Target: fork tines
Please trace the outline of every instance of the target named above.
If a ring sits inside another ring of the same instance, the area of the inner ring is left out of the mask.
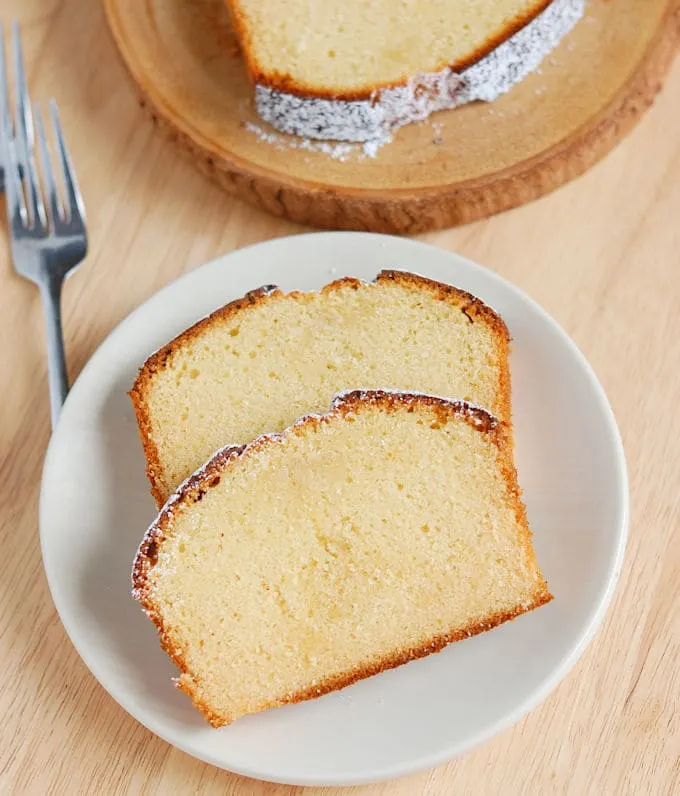
[[[52,99],[49,104],[54,136],[64,188],[64,202],[60,200],[57,180],[51,161],[42,116],[36,105],[32,108],[28,91],[18,24],[12,25],[13,67],[15,81],[14,100],[15,111],[13,119],[10,109],[7,62],[5,55],[3,28],[0,23],[0,149],[1,161],[4,166],[7,209],[12,235],[19,229],[31,229],[34,234],[45,236],[52,230],[58,234],[85,234],[84,206],[68,151],[64,139],[56,103]],[[48,213],[45,208],[35,156],[35,137],[39,145],[45,195],[48,203]]]

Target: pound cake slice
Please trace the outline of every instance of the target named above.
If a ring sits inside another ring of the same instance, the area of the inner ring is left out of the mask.
[[[254,88],[258,115],[281,131],[311,138],[368,141],[387,137],[392,129],[427,117],[430,113],[476,100],[492,101],[537,68],[584,13],[585,0],[414,0],[405,3],[392,0],[326,0],[317,3],[304,0],[227,0]]]
[[[262,436],[247,446],[225,448],[182,485],[147,532],[133,567],[134,594],[160,632],[161,644],[181,671],[178,683],[214,727],[224,725],[245,714],[314,697],[443,648],[448,643],[480,633],[552,599],[536,561],[504,424],[478,407],[424,395],[357,391],[337,397],[329,414],[306,416],[281,434]]]
[[[272,287],[257,290],[221,309],[188,330],[153,355],[142,368],[131,392],[147,460],[147,473],[159,508],[175,488],[222,446],[247,442],[264,433],[282,430],[306,413],[325,411],[334,393],[356,388],[383,388],[423,392],[468,400],[485,407],[503,420],[510,419],[510,387],[508,365],[508,331],[497,313],[466,292],[411,274],[384,270],[371,285],[352,278],[341,279],[314,293],[293,292],[287,295]]]

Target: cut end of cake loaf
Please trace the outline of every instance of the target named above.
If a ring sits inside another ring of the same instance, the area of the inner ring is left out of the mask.
[[[385,0],[368,3],[334,2],[311,4],[298,0],[286,4],[285,14],[278,13],[271,0],[228,0],[254,87],[255,107],[260,117],[280,131],[302,137],[360,142],[385,142],[395,128],[427,118],[430,114],[476,101],[493,101],[534,71],[584,14],[585,0],[487,0],[483,2],[442,1],[438,3],[398,3]]]
[[[506,425],[478,407],[424,395],[356,391],[337,398],[329,414],[304,417],[281,434],[264,436],[245,446],[225,448],[183,484],[148,531],[134,563],[133,592],[159,630],[162,645],[180,670],[179,684],[216,728],[246,714],[315,697],[440,649],[451,642],[472,636],[548,602],[551,596],[536,561],[508,441]]]
[[[257,290],[213,313],[152,355],[144,365],[130,393],[134,405],[153,493],[159,508],[177,486],[225,443],[245,443],[266,432],[281,431],[307,412],[324,412],[334,394],[352,388],[385,388],[455,397],[483,406],[506,422],[510,420],[509,336],[505,324],[495,312],[478,299],[461,290],[406,272],[382,271],[373,284],[345,277],[314,293],[283,293],[272,286]]]
[[[310,4],[307,0],[290,0],[283,6],[274,0],[227,0],[252,81],[295,94],[348,100],[367,99],[378,89],[404,84],[417,73],[434,73],[446,68],[459,71],[476,63],[524,27],[549,6],[552,0],[488,0],[484,2],[462,2],[458,0],[443,0],[437,3],[408,2],[402,3],[385,0],[356,3],[338,0]]]

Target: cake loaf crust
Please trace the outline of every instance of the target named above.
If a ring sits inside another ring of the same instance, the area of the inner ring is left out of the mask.
[[[246,713],[310,699],[344,687],[369,676],[441,650],[450,643],[476,635],[549,602],[552,596],[538,568],[531,541],[531,535],[512,458],[512,450],[507,425],[480,408],[461,401],[451,401],[432,396],[380,391],[353,391],[336,397],[330,412],[324,415],[307,415],[282,433],[264,435],[247,445],[226,447],[182,484],[147,531],[134,562],[132,578],[133,594],[158,630],[161,645],[181,672],[177,686],[187,693],[212,725],[219,728]],[[349,669],[329,673],[324,677],[296,690],[278,694],[264,702],[231,713],[217,707],[206,695],[205,685],[188,660],[187,640],[167,623],[154,586],[154,572],[162,548],[173,536],[178,518],[210,494],[235,468],[244,467],[273,447],[290,445],[293,439],[316,435],[329,425],[351,422],[359,415],[371,412],[416,414],[434,429],[453,421],[462,421],[477,433],[487,437],[497,452],[508,501],[514,516],[519,534],[517,543],[526,566],[527,590],[516,604],[488,613],[484,617],[433,635],[420,643],[403,645],[387,654],[377,655]]]

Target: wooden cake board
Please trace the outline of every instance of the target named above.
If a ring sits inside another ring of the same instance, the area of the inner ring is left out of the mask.
[[[249,85],[223,0],[104,0],[109,24],[123,59],[137,87],[140,102],[157,124],[206,172],[231,193],[274,214],[312,226],[408,234],[470,222],[534,200],[587,170],[617,143],[649,107],[660,88],[680,41],[680,0],[589,0],[584,18],[545,61],[540,70],[492,104],[475,103],[431,116],[427,121],[396,130],[392,141],[370,158],[359,145],[335,147],[279,134],[259,119],[253,107]]]

